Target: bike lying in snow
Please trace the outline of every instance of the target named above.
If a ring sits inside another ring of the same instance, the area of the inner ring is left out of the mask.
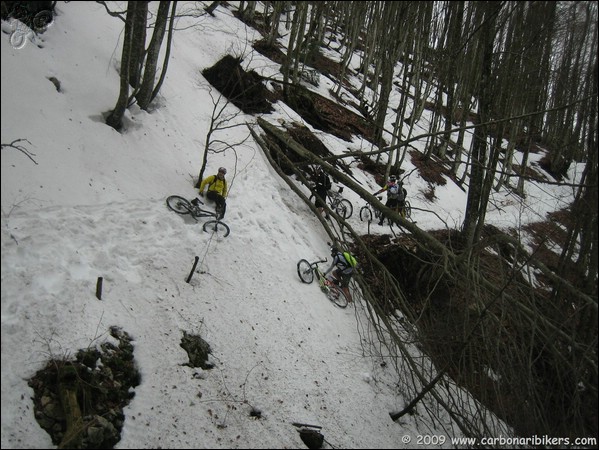
[[[326,258],[323,260],[316,261],[311,263],[305,259],[301,259],[297,264],[297,270],[300,280],[304,283],[311,284],[316,276],[318,280],[320,288],[332,302],[341,308],[345,308],[348,306],[349,300],[346,295],[340,287],[332,281],[327,279],[322,271],[317,265],[321,263],[328,262]]]
[[[200,204],[203,205],[205,204],[198,199],[198,204],[194,204],[181,196],[174,195],[167,197],[166,202],[168,208],[179,214],[190,214],[197,222],[197,218],[202,217],[212,217],[214,220],[209,220],[203,224],[203,230],[207,232],[212,232],[223,237],[227,237],[230,232],[229,226],[220,220],[220,214],[216,212],[201,208]]]

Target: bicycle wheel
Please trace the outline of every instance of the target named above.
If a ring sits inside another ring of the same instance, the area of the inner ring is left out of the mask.
[[[211,220],[203,223],[203,230],[206,232],[211,232],[218,235],[218,236],[227,237],[230,232],[228,225],[218,220]]]
[[[300,279],[303,283],[310,284],[314,279],[314,273],[311,264],[307,260],[301,259],[297,264],[297,269],[298,275]]]
[[[343,200],[340,200],[335,209],[338,215],[339,214],[343,219],[347,219],[352,216],[353,211],[353,207],[351,202],[345,199],[341,199]]]
[[[186,199],[180,196],[173,195],[166,198],[166,203],[168,208],[179,214],[189,214],[192,208],[191,203]]]
[[[371,210],[368,206],[363,206],[360,210],[360,220],[363,221],[371,222],[373,219],[373,214]]]
[[[409,202],[410,201],[405,201],[404,208],[405,218],[410,220],[412,211],[411,209],[411,206]]]
[[[348,299],[342,289],[338,286],[334,284],[330,286],[329,294],[328,292],[327,296],[332,302],[336,305],[341,308],[346,308],[348,305]]]

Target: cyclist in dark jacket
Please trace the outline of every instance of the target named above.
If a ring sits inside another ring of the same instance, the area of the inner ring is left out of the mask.
[[[315,185],[313,190],[315,195],[314,205],[319,211],[322,216],[325,206],[326,198],[328,194],[328,190],[331,189],[332,184],[330,179],[326,172],[319,166],[317,170],[315,181]]]

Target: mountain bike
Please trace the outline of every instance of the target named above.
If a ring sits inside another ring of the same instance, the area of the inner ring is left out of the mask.
[[[380,219],[382,212],[374,207],[374,213],[370,204],[365,204],[360,210],[360,220],[370,222],[374,219],[372,218]],[[403,215],[404,218],[409,219],[411,218],[411,212],[412,214],[411,206],[409,201],[405,200],[403,210],[404,210]],[[378,197],[379,201],[383,197]],[[397,211],[400,213],[401,215],[401,211]]]
[[[229,226],[220,220],[220,212],[218,211],[214,212],[203,208],[199,205],[205,205],[201,200],[197,199],[197,204],[194,204],[188,200],[178,195],[172,195],[165,200],[168,208],[181,215],[190,214],[197,222],[199,217],[211,217],[214,219],[206,221],[203,225],[203,230],[207,232],[212,232],[223,237],[227,237],[230,232]]]
[[[359,216],[361,221],[365,221],[369,222],[373,221],[373,218],[380,219],[380,217],[382,213],[379,209],[374,208],[374,212],[373,213],[373,209],[369,203],[365,204],[360,210]],[[376,197],[380,200],[378,201],[382,200],[382,197]]]
[[[327,258],[317,261],[311,263],[305,259],[301,259],[297,264],[297,270],[300,280],[304,283],[309,284],[313,282],[315,275],[318,280],[320,288],[334,304],[341,308],[345,308],[348,306],[349,300],[341,288],[334,282],[327,279],[322,271],[318,266],[318,264],[327,262]]]
[[[349,200],[345,199],[341,195],[343,191],[343,186],[340,186],[337,192],[331,192],[327,195],[327,199],[331,209],[344,219],[348,219],[352,215],[353,211],[353,205]],[[315,194],[312,194],[309,201],[313,201],[315,197]]]

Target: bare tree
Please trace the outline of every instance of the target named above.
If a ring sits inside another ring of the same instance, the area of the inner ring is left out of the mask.
[[[142,78],[143,69],[145,54],[145,45],[147,34],[146,21],[148,14],[148,9],[149,1],[140,1],[136,7],[136,17],[138,17],[138,21],[132,30],[132,34],[130,42],[129,61],[129,85],[135,90],[139,88]]]
[[[341,6],[342,10],[338,12],[344,23],[343,45],[344,51],[341,60],[341,72],[337,81],[337,86],[334,91],[335,96],[339,96],[346,73],[348,69],[356,48],[360,42],[360,38],[365,22],[368,5],[368,2],[342,2]]]
[[[134,42],[135,30],[141,27],[145,28],[146,20],[145,13],[144,2],[129,1],[126,16],[122,55],[121,59],[120,86],[119,96],[116,106],[110,113],[106,119],[106,124],[118,130],[122,129],[122,119],[125,111],[128,105],[129,97],[130,69],[131,69],[132,51],[134,47]]]
[[[166,30],[170,1],[160,1],[153,34],[148,48],[143,75],[143,80],[140,88],[136,95],[139,107],[143,110],[147,110],[152,99],[153,92],[159,53]]]
[[[299,78],[299,64],[301,59],[303,38],[305,30],[309,5],[306,0],[297,2],[294,14],[286,57],[282,67],[283,77],[284,75],[283,83],[285,95],[289,96],[289,84],[294,84],[298,82]]]
[[[172,41],[174,30],[174,20],[176,16],[177,1],[173,1],[172,3],[167,42],[165,54],[162,68],[161,72],[160,77],[152,93],[151,97],[150,102],[153,101],[159,92],[162,85],[164,81],[167,71],[169,61],[170,57],[170,53],[172,45]]]
[[[148,2],[143,2],[129,2],[126,14],[125,27],[120,72],[120,89],[117,104],[106,120],[107,124],[118,130],[122,128],[122,118],[126,109],[132,100],[130,93],[130,86],[135,89],[133,96],[138,102],[141,109],[147,110],[151,101],[156,97],[166,74],[172,41],[173,27],[177,2],[173,2],[168,37],[167,47],[161,75],[156,85],[154,83],[156,76],[158,57],[166,30],[170,1],[161,1],[158,8],[158,12],[150,44],[146,51],[145,46],[148,9]]]
[[[462,227],[468,248],[472,248],[473,244],[479,240],[481,230],[480,223],[486,209],[488,198],[483,197],[483,184],[487,162],[488,138],[488,131],[486,125],[490,117],[493,100],[492,84],[493,52],[496,30],[497,15],[502,7],[502,3],[482,3],[477,5],[481,10],[481,29],[479,43],[483,56],[483,60],[481,68],[481,76],[478,95],[478,119],[481,127],[476,129],[473,138],[473,144],[472,163],[465,216]]]
[[[240,115],[241,111],[232,111],[230,100],[219,93],[215,93],[211,88],[209,92],[213,104],[212,115],[211,114],[208,130],[205,137],[204,143],[202,163],[199,171],[197,180],[194,187],[199,188],[204,177],[204,173],[208,164],[208,160],[209,154],[214,154],[224,152],[227,150],[233,150],[242,145],[248,139],[249,135],[240,141],[236,142],[232,142],[217,138],[220,133],[232,128],[235,128],[246,125],[243,123],[235,123],[235,119]]]
[[[275,42],[278,37],[279,31],[280,19],[282,14],[288,6],[288,2],[284,1],[274,1],[268,3],[272,4],[273,9],[272,13],[269,17],[268,21],[270,29],[267,39],[267,46],[271,47],[274,46]]]
[[[228,77],[223,85],[218,89],[222,92],[216,92],[212,87],[208,88],[213,107],[207,132],[204,141],[202,162],[195,185],[198,189],[204,177],[204,173],[208,163],[209,155],[224,152],[231,150],[235,153],[237,147],[242,146],[248,138],[249,134],[238,142],[233,142],[221,138],[221,134],[226,134],[228,130],[246,125],[237,121],[241,113],[235,104],[242,104],[246,95],[255,91],[254,86],[244,80],[244,70],[239,66],[245,55],[237,57],[225,57],[222,61],[227,60]],[[217,64],[217,73],[213,75],[221,81],[221,65]]]

